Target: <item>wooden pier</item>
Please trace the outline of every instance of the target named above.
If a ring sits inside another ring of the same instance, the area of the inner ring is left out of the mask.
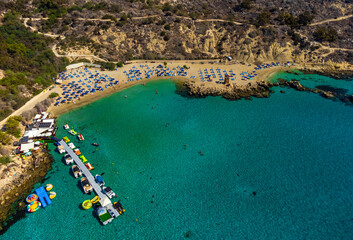
[[[100,199],[100,204],[104,207],[110,212],[114,213],[114,217],[118,217],[120,215],[118,211],[114,208],[112,203],[110,199],[102,192],[102,188],[97,184],[94,177],[93,176],[81,160],[65,142],[65,141],[61,139],[58,143],[63,146],[65,150],[71,157],[75,163],[82,172],[83,174],[87,179]]]

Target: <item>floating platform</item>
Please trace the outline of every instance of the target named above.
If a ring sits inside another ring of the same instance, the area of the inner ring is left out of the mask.
[[[35,190],[37,197],[38,195],[39,201],[40,201],[43,208],[47,207],[46,206],[51,204],[52,203],[45,189],[43,188],[45,187],[41,187]]]

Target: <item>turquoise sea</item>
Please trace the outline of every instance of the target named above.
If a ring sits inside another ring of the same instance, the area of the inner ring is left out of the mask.
[[[353,107],[342,102],[329,100],[309,92],[300,92],[290,89],[275,88],[271,98],[234,101],[229,101],[219,97],[210,97],[199,99],[183,97],[175,93],[177,87],[172,81],[164,80],[133,87],[61,116],[58,120],[58,137],[68,136],[96,169],[92,173],[103,173],[106,184],[116,192],[126,210],[125,215],[120,216],[108,225],[102,226],[93,215],[93,211],[80,209],[81,202],[94,197],[83,194],[78,182],[69,172],[69,166],[64,165],[59,154],[52,151],[55,161],[46,181],[38,186],[52,183],[57,194],[52,205],[18,220],[0,239],[17,239],[186,239],[352,239],[353,225]],[[283,73],[275,76],[288,79],[297,78],[305,85],[311,87],[322,85],[345,89],[347,93],[353,93],[353,81],[333,79],[316,75],[296,75]],[[86,138],[81,144],[61,127],[67,123]],[[100,147],[91,146],[93,142],[99,143]]]

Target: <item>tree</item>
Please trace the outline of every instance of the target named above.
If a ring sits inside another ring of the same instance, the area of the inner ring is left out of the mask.
[[[10,134],[18,138],[20,137],[21,131],[19,127],[19,122],[22,121],[22,117],[20,116],[11,116],[7,121],[5,125],[7,135],[8,134]]]
[[[278,19],[282,25],[283,24],[290,26],[292,28],[297,28],[298,26],[298,22],[297,18],[296,18],[291,14],[287,12],[281,12],[278,17]]]
[[[331,42],[333,42],[338,39],[337,32],[334,28],[330,27],[320,27],[313,33],[314,39],[320,42],[326,41]]]
[[[258,26],[264,26],[270,23],[271,17],[271,13],[267,10],[265,10],[261,12],[257,17],[255,25],[256,24]]]
[[[0,143],[4,145],[7,145],[11,140],[11,138],[4,132],[0,131]]]
[[[52,92],[49,96],[49,98],[55,98],[59,96],[59,94],[55,92],[53,94]]]
[[[298,18],[298,23],[303,26],[306,26],[311,23],[314,18],[313,14],[312,16],[308,11],[305,11],[305,12],[299,15]]]
[[[240,3],[239,7],[240,5],[240,8],[244,9],[249,10],[252,8],[252,0],[244,0]]]
[[[8,156],[3,156],[5,157],[0,157],[0,163],[1,165],[6,164],[11,162],[11,158]]]

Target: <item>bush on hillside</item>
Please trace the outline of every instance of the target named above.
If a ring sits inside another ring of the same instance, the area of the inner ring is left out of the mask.
[[[51,93],[49,96],[49,98],[54,98],[59,97],[59,94],[55,92],[56,93]]]
[[[11,162],[11,158],[8,156],[3,156],[5,157],[0,157],[0,165],[6,164]]]
[[[334,28],[330,27],[319,27],[313,34],[313,35],[316,41],[322,42],[326,41],[329,42],[334,42],[338,37],[337,32]]]

